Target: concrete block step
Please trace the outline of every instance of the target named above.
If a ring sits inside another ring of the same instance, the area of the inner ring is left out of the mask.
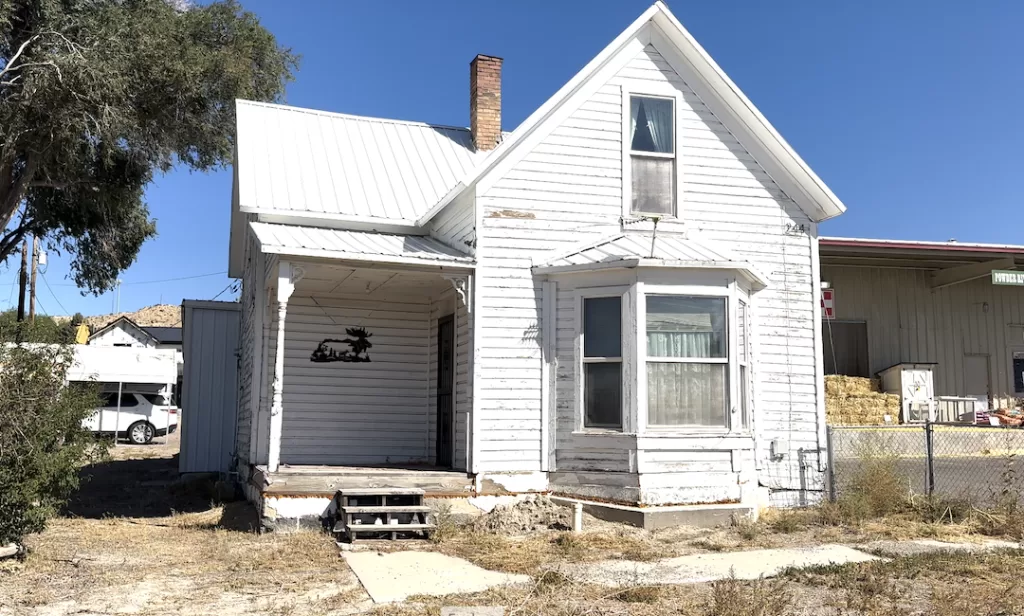
[[[410,505],[406,506],[348,506],[340,508],[341,513],[361,514],[384,513],[429,513],[431,509],[429,506],[419,505]]]
[[[379,487],[377,488],[347,488],[339,490],[339,494],[346,496],[423,496],[425,492],[419,488],[401,488]]]
[[[416,523],[414,524],[356,524],[345,526],[340,524],[335,526],[336,532],[341,532],[341,530],[345,530],[350,533],[379,532],[394,532],[421,531],[434,530],[435,524],[426,524]],[[340,530],[337,530],[340,525]]]

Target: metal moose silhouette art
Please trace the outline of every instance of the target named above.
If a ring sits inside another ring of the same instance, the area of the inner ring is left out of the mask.
[[[346,328],[346,334],[351,338],[339,339],[324,339],[311,354],[310,360],[317,363],[340,362],[371,362],[367,352],[373,345],[368,340],[372,335],[363,328]],[[349,345],[349,349],[339,350],[329,345],[332,343]]]

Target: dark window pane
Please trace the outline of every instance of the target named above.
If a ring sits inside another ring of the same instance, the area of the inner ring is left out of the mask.
[[[1015,393],[1024,393],[1024,352],[1013,352],[1013,377]]]
[[[164,396],[160,394],[142,394],[143,397],[151,404],[155,406],[163,406],[168,405],[168,403]]]
[[[121,398],[121,408],[138,406],[138,402],[133,394],[123,394]]]
[[[622,392],[621,362],[612,363],[594,363],[584,364],[585,427],[596,427],[622,429],[622,414],[621,410]]]
[[[665,98],[650,98],[633,96],[631,100],[631,149],[635,151],[665,153],[670,154],[674,152],[673,100]]]
[[[117,405],[118,394],[114,393],[107,393],[102,395],[102,405],[105,407],[116,407]]]
[[[677,296],[647,296],[646,302],[647,340],[647,353],[649,357],[704,358],[726,358],[725,298]]]
[[[633,155],[631,159],[632,179],[632,203],[633,211],[643,213],[673,215],[675,209],[674,170],[675,160],[666,158],[655,158]]]
[[[584,357],[621,357],[621,297],[616,297],[584,298]]]

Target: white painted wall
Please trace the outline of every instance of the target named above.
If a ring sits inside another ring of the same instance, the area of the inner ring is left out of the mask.
[[[285,464],[367,465],[384,464],[421,463],[427,460],[425,429],[427,419],[429,302],[425,297],[375,297],[371,299],[340,296],[304,296],[297,290],[289,301],[285,335],[284,403],[281,460]],[[347,327],[365,327],[371,334],[370,362],[313,363],[309,355],[324,338],[345,338]]]
[[[554,253],[619,229],[623,200],[623,90],[664,92],[668,86],[679,92],[677,165],[681,192],[678,223],[663,222],[659,229],[692,232],[721,243],[769,275],[770,288],[758,294],[753,304],[755,361],[752,377],[755,382],[754,409],[759,448],[757,455],[760,483],[780,490],[821,486],[817,470],[818,428],[814,333],[814,289],[810,233],[814,226],[657,52],[649,45],[585,100],[563,122],[517,159],[503,176],[487,183],[476,195],[482,218],[478,236],[478,356],[475,370],[481,471],[538,470],[541,456],[541,357],[538,340],[541,283],[530,275],[531,259],[543,260]],[[768,460],[767,449],[773,436],[786,439],[790,453],[778,462]],[[802,471],[797,451],[809,451],[803,460],[814,469]]]
[[[468,190],[460,194],[458,198],[446,207],[431,220],[429,227],[430,235],[451,247],[469,254],[475,254],[476,238],[476,222],[475,195],[474,191]]]
[[[128,345],[140,348],[156,348],[157,346],[146,334],[137,330],[133,327],[127,326],[122,322],[117,324],[108,330],[97,335],[89,340],[88,344],[92,346],[109,347]]]

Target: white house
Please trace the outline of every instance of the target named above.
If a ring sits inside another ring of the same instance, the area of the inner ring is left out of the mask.
[[[786,505],[818,498],[825,460],[823,368],[819,324],[818,223],[845,211],[842,204],[665,7],[657,1],[511,134],[501,132],[501,58],[477,56],[470,65],[470,129],[458,128],[239,101],[229,270],[243,281],[237,462],[251,498],[263,503],[265,519],[307,516],[348,481],[407,482],[441,493],[542,491],[627,505]]]
[[[90,335],[87,344],[96,347],[148,348],[152,349],[173,350],[177,367],[177,377],[175,393],[175,400],[177,400],[181,385],[184,363],[182,349],[182,327],[170,327],[140,326],[128,317],[121,316]],[[135,355],[130,354],[123,354],[129,363]],[[115,352],[111,357],[118,357]]]

